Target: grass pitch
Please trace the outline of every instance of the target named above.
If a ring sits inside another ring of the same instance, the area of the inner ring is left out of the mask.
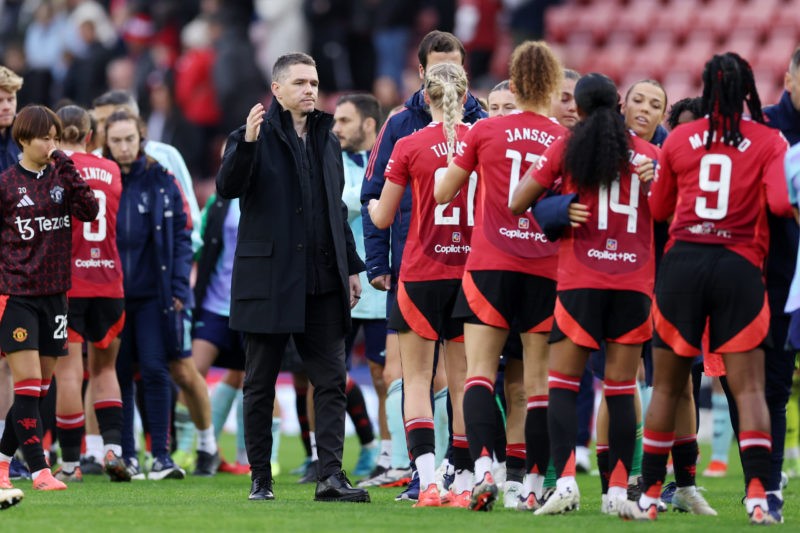
[[[742,493],[741,470],[733,464],[727,478],[718,479],[698,478],[698,484],[707,488],[706,498],[719,513],[719,517],[703,517],[669,512],[661,514],[656,524],[629,523],[600,514],[599,480],[595,477],[581,474],[582,509],[566,516],[538,517],[497,507],[491,513],[479,513],[458,509],[415,509],[410,502],[395,502],[394,497],[401,489],[370,489],[372,504],[317,503],[313,501],[314,485],[297,485],[295,477],[284,473],[277,477],[275,487],[276,500],[271,502],[251,502],[247,500],[250,484],[249,477],[220,474],[211,479],[188,478],[182,481],[143,481],[126,484],[112,484],[103,477],[87,476],[83,484],[71,484],[67,491],[42,493],[32,490],[30,481],[15,482],[25,493],[25,499],[16,507],[0,512],[0,532],[40,531],[50,533],[65,531],[86,533],[98,531],[197,532],[253,531],[328,532],[393,531],[453,533],[462,532],[561,530],[591,532],[656,531],[743,530],[749,527],[741,501]],[[800,510],[797,494],[800,481],[794,480],[784,492],[786,528],[794,530],[800,525]],[[302,448],[298,438],[284,436],[281,447],[282,470],[286,472],[302,462]],[[355,464],[358,445],[354,439],[347,439],[344,468]],[[234,457],[231,437],[226,437],[222,445],[228,457]],[[709,457],[708,449],[704,449],[703,457]],[[730,459],[736,459],[734,448]]]

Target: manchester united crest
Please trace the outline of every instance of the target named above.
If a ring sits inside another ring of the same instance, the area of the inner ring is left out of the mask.
[[[50,196],[52,201],[57,204],[62,204],[64,200],[64,188],[57,185],[50,190]]]
[[[28,337],[28,333],[26,329],[21,327],[17,327],[19,328],[14,329],[12,333],[12,338],[16,341],[21,343],[25,341]]]

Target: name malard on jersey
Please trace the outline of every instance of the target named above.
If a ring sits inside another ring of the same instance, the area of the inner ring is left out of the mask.
[[[26,218],[16,217],[15,222],[21,238],[24,240],[29,240],[33,239],[36,233],[36,227],[41,232],[55,231],[70,228],[70,215],[66,215],[62,217],[42,217]]]

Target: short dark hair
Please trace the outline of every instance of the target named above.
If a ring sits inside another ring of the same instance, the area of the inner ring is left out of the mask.
[[[132,112],[138,115],[139,111],[138,105],[135,98],[132,93],[122,90],[111,90],[95,98],[92,102],[92,108],[111,105],[116,107],[119,106],[125,106],[130,108]]]
[[[356,109],[362,120],[368,118],[374,119],[376,126],[376,132],[380,129],[382,122],[382,115],[379,102],[373,95],[365,93],[343,94],[337,101],[336,106],[347,103],[351,103]]]
[[[300,52],[295,52],[280,56],[276,61],[272,70],[272,80],[275,81],[279,80],[286,72],[291,65],[301,64],[316,67],[316,62],[310,55]]]
[[[793,53],[791,59],[789,68],[789,72],[794,75],[800,68],[800,46],[798,46]]]
[[[685,111],[689,111],[693,115],[695,119],[700,118],[704,115],[702,108],[702,97],[691,97],[682,99],[676,102],[671,107],[667,119],[667,123],[671,130],[679,125],[679,116]]]
[[[460,40],[452,33],[435,30],[428,33],[421,41],[418,50],[418,59],[423,68],[426,69],[428,56],[431,52],[451,52],[458,51],[461,56],[461,63],[463,67],[466,54],[465,48]]]
[[[56,127],[56,136],[60,139],[62,132],[62,123],[56,114],[48,107],[41,105],[28,105],[17,114],[12,127],[12,137],[17,144],[21,145],[22,141],[29,141],[36,138],[46,137],[52,127]]]

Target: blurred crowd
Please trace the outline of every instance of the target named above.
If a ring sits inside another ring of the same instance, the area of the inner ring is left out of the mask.
[[[321,107],[331,111],[338,93],[358,91],[373,92],[386,112],[401,103],[420,86],[415,55],[418,38],[433,28],[454,32],[465,43],[472,87],[486,90],[505,77],[508,55],[515,42],[543,36],[543,11],[557,0],[109,0],[0,0],[0,63],[23,75],[25,83],[18,95],[20,108],[29,103],[42,103],[53,107],[68,101],[89,108],[94,98],[113,88],[132,91],[147,122],[147,138],[172,144],[181,152],[194,179],[199,182],[215,174],[220,144],[229,132],[242,124],[253,102],[268,100],[270,67],[279,56],[290,51],[308,51],[317,61],[321,84]]]

